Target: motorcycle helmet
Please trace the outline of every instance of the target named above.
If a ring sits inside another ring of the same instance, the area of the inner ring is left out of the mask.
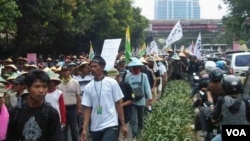
[[[227,95],[230,94],[238,94],[240,93],[242,88],[242,84],[240,79],[234,75],[229,75],[225,76],[221,81],[221,84],[225,94]]]
[[[223,77],[223,71],[220,69],[216,67],[209,72],[209,77],[211,82],[217,82],[221,81],[221,80]]]
[[[223,70],[225,67],[226,62],[222,60],[220,60],[216,62],[216,67],[217,67]]]
[[[204,88],[206,88],[208,86],[210,79],[209,80],[209,75],[207,74],[205,74],[201,76],[199,83],[199,89]]]
[[[209,73],[212,69],[216,67],[216,63],[213,61],[207,61],[205,64],[205,70]]]

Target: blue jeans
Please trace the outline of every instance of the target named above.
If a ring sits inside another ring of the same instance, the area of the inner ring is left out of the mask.
[[[64,141],[67,141],[68,139],[68,127],[70,126],[71,133],[72,139],[72,141],[79,141],[80,139],[79,130],[77,118],[78,117],[77,113],[77,109],[76,105],[71,105],[73,106],[66,106],[66,121],[65,130],[63,132],[63,137]]]
[[[118,134],[118,127],[114,126],[116,127],[109,127],[103,130],[99,131],[92,132],[91,130],[92,141],[116,141]]]
[[[134,105],[132,107],[132,113],[131,120],[130,125],[131,123],[132,133],[133,137],[136,137],[139,133],[141,130],[143,126],[144,110],[144,106],[140,106]]]

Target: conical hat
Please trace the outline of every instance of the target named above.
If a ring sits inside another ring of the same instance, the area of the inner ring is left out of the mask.
[[[180,60],[180,57],[176,54],[174,54],[171,58],[174,60]]]
[[[13,60],[10,58],[8,58],[4,60],[4,62],[13,63]]]
[[[79,68],[84,65],[89,64],[89,62],[85,61],[81,62],[78,66],[78,68]]]
[[[5,80],[1,75],[0,77],[0,83],[8,84],[9,82]]]
[[[16,79],[19,75],[17,73],[13,73],[12,75],[7,78],[7,81],[10,81]]]
[[[57,83],[57,85],[61,83],[61,81],[56,74],[57,73],[55,73],[49,68],[47,67],[42,70],[45,71],[49,77],[51,81],[56,81]]]
[[[179,55],[179,57],[186,57],[186,55],[184,53],[180,52]]]
[[[140,66],[144,66],[144,65],[138,58],[132,57],[131,56],[131,60],[133,60],[128,63],[128,67],[133,67]]]
[[[162,58],[157,55],[155,56],[154,57],[155,61],[162,61],[164,59]]]
[[[19,57],[18,60],[26,62],[28,62],[27,58]]]
[[[25,69],[31,68],[35,69],[39,69],[37,65],[33,64],[27,64],[25,67]]]
[[[111,77],[115,77],[115,76],[119,75],[119,71],[115,68],[113,68],[108,71],[107,72],[107,76]]]
[[[139,59],[142,63],[147,64],[148,64],[148,63],[144,57],[142,57]]]
[[[15,71],[17,71],[17,67],[13,64],[9,64],[11,65],[6,65],[5,68],[9,67],[10,68],[11,68]]]

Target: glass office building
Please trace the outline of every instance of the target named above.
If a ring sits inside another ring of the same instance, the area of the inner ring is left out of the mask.
[[[200,9],[199,0],[155,0],[155,6],[154,8],[155,12],[154,19],[157,20],[177,19],[200,19]]]

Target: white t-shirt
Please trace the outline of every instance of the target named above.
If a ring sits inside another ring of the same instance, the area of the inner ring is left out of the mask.
[[[165,74],[167,72],[166,67],[162,62],[158,62],[159,67],[158,65],[159,72],[161,76]]]
[[[45,97],[45,101],[50,103],[52,106],[53,107],[58,111],[60,118],[60,122],[61,120],[61,115],[59,101],[60,96],[62,95],[62,91],[58,89],[56,89],[56,90],[50,93],[48,92]]]
[[[112,78],[106,77],[104,79],[100,81],[96,81],[92,80],[85,86],[83,95],[82,100],[82,105],[89,107],[92,107],[91,118],[91,131],[99,131],[106,128],[119,125],[118,124],[118,115],[116,109],[115,102],[116,102],[123,98],[123,94],[117,81]],[[101,106],[101,114],[97,112],[100,110],[100,109]]]

